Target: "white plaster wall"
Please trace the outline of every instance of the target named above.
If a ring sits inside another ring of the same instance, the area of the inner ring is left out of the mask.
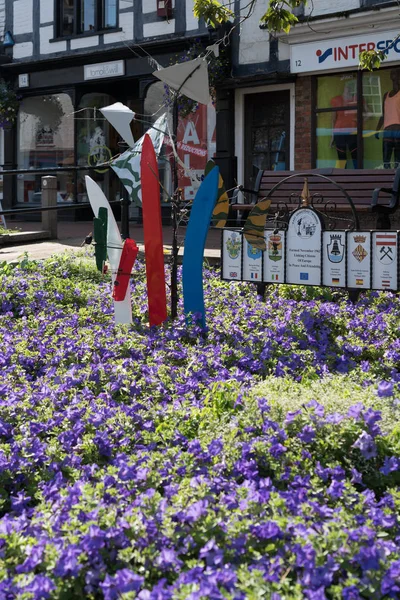
[[[18,34],[31,33],[33,30],[33,4],[32,0],[16,0],[14,3],[13,26],[13,34],[18,35]]]
[[[13,58],[16,59],[20,59],[32,56],[33,52],[33,43],[31,42],[25,42],[21,43],[16,43],[13,48]]]
[[[193,1],[191,0],[187,0],[186,3],[186,30],[188,31],[197,30],[199,26],[199,24],[198,19],[194,17],[193,12]]]
[[[104,34],[104,44],[115,43],[127,40],[132,42],[134,35],[134,16],[132,11],[128,13],[119,13],[119,25],[122,29],[122,32],[117,32],[106,34]]]
[[[148,13],[155,12],[157,8],[156,0],[143,0],[143,2],[142,9],[143,13]],[[193,1],[191,0],[187,0],[187,3],[193,5]],[[172,0],[172,5],[174,9],[175,6],[175,0]]]
[[[175,32],[175,19],[173,19],[168,22],[166,21],[168,20],[156,22],[144,24],[143,29],[143,34],[145,38],[152,37],[160,36],[162,35],[171,34]]]
[[[53,0],[40,0],[40,23],[48,23],[53,21],[54,19],[54,4]]]
[[[306,15],[312,14],[312,16],[322,15],[355,9],[360,8],[361,0],[317,0],[306,5],[305,10]]]
[[[51,43],[48,41],[54,37],[54,29],[52,25],[50,26],[40,28],[40,54],[48,54],[58,52],[65,52],[67,48],[67,41],[62,41]]]
[[[86,38],[86,37],[74,39],[71,39],[71,50],[79,49],[83,48],[92,47],[98,46],[99,42],[99,36],[91,36]]]
[[[259,24],[261,16],[266,12],[266,3],[260,0],[256,3],[256,7],[252,16],[242,23],[240,31],[239,46],[239,64],[248,64],[269,61],[269,35],[268,30],[260,29]],[[244,7],[248,4],[248,0],[241,0],[242,11],[247,11]]]

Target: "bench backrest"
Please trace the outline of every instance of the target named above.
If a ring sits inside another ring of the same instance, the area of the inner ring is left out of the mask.
[[[307,174],[310,194],[320,193],[325,200],[336,204],[337,209],[346,209],[348,205],[345,195],[328,181],[314,175],[318,173],[330,178],[345,189],[350,196],[358,210],[370,210],[373,189],[383,187],[392,189],[394,183],[395,169],[358,170],[348,169],[320,169],[301,172]],[[292,171],[261,171],[257,181],[258,187],[258,201],[269,194],[274,186],[286,177],[296,174]],[[272,207],[282,202],[288,202],[292,193],[300,196],[304,183],[304,175],[294,177],[280,186],[272,195]]]

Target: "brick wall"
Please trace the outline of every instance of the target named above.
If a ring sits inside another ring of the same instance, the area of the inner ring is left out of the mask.
[[[295,102],[295,170],[309,169],[312,167],[311,162],[311,113],[312,109],[311,104],[311,76],[306,77],[298,77],[296,81],[295,94],[296,101]]]

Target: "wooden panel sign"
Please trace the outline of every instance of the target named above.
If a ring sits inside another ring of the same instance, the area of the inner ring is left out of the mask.
[[[297,210],[290,216],[286,241],[286,283],[308,285],[321,285],[321,247],[322,225],[320,219],[315,211],[307,208]]]

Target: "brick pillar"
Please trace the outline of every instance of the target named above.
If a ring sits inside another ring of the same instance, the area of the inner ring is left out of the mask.
[[[306,77],[298,77],[296,81],[295,94],[296,101],[295,104],[295,170],[304,170],[312,168],[311,159],[311,124],[312,106],[311,83],[311,76]]]

